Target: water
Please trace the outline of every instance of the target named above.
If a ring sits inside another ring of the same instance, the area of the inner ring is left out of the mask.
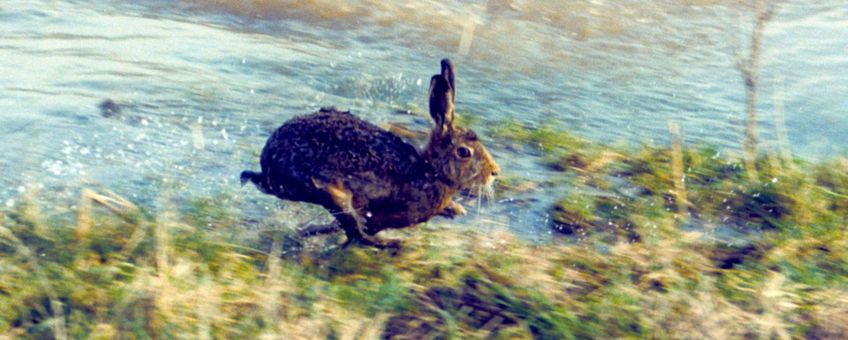
[[[263,214],[280,203],[251,189],[238,187],[238,172],[258,168],[258,153],[271,130],[291,116],[329,105],[350,109],[376,123],[399,122],[427,130],[426,97],[429,76],[437,71],[439,58],[452,57],[458,68],[458,110],[475,114],[476,125],[486,140],[486,127],[504,119],[517,119],[532,125],[552,125],[604,142],[667,144],[667,120],[679,122],[687,143],[710,143],[734,152],[740,148],[744,115],[744,87],[735,63],[746,54],[752,23],[751,9],[737,1],[707,0],[639,2],[601,0],[541,2],[498,0],[486,2],[450,1],[405,1],[388,4],[372,0],[353,1],[343,5],[325,0],[291,2],[282,0],[173,2],[169,1],[5,1],[0,4],[0,182],[0,204],[14,205],[24,192],[39,191],[43,200],[64,204],[74,201],[81,186],[108,188],[140,203],[149,202],[164,188],[188,196],[227,193],[258,207],[252,214]],[[846,153],[848,138],[848,52],[848,9],[841,0],[790,1],[780,7],[765,31],[759,111],[761,140],[768,147],[777,147],[775,99],[783,104],[790,151],[811,160]],[[544,211],[561,187],[514,197],[503,197],[478,218],[533,234],[546,232]],[[538,165],[538,155],[517,153],[489,142],[505,173],[542,180],[550,174]],[[107,98],[120,104],[121,113],[103,118],[98,105]],[[410,110],[420,115],[397,115],[395,110]]]

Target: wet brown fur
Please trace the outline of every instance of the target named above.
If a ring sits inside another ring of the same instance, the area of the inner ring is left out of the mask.
[[[324,107],[317,112],[293,118],[276,130],[265,145],[260,160],[262,173],[248,171],[242,172],[242,182],[251,181],[262,191],[286,200],[307,202],[321,205],[333,214],[348,237],[348,242],[358,242],[378,246],[387,245],[372,236],[380,231],[389,228],[402,228],[426,221],[436,214],[454,215],[463,210],[450,200],[458,190],[488,185],[499,170],[498,166],[473,131],[454,126],[454,98],[455,92],[453,67],[446,58],[442,63],[442,72],[432,77],[430,91],[430,111],[435,123],[427,147],[421,152],[398,136],[346,112]]]

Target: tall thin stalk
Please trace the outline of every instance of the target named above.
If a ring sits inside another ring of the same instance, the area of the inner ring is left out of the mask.
[[[756,107],[758,95],[759,75],[763,33],[768,22],[771,18],[774,11],[774,6],[767,0],[753,0],[756,19],[754,28],[752,32],[750,46],[750,54],[747,62],[740,62],[737,67],[742,75],[745,84],[746,92],[746,127],[745,140],[743,146],[743,155],[745,162],[746,169],[752,178],[757,177],[757,171],[755,162],[758,136],[756,118],[757,116]]]

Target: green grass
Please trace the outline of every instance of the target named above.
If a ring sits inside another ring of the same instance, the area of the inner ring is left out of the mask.
[[[370,338],[394,336],[404,338],[766,338],[785,337],[836,338],[848,336],[848,239],[846,232],[848,208],[848,161],[840,159],[820,163],[786,162],[764,154],[759,160],[757,178],[748,175],[739,161],[706,147],[683,150],[687,202],[679,206],[672,180],[671,149],[645,146],[631,150],[594,144],[567,134],[506,123],[494,129],[498,137],[538,151],[570,188],[550,210],[557,223],[571,221],[583,241],[531,243],[505,231],[437,223],[392,233],[405,240],[403,249],[395,255],[368,248],[337,248],[338,235],[301,240],[283,221],[297,213],[283,211],[267,220],[245,221],[236,196],[196,197],[166,210],[96,205],[72,210],[41,206],[39,198],[25,197],[15,207],[0,209],[0,336],[36,338],[102,338],[241,337]],[[716,231],[728,227],[741,233],[737,244],[714,240]],[[525,180],[514,176],[507,188],[535,189]]]

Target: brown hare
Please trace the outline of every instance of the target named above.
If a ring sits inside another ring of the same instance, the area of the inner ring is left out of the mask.
[[[441,73],[430,78],[429,108],[434,124],[427,147],[421,152],[397,136],[351,114],[331,108],[324,108],[314,113],[295,117],[278,128],[267,141],[260,158],[261,172],[245,171],[241,173],[241,183],[252,182],[263,192],[287,200],[309,202],[323,206],[334,216],[347,237],[346,244],[357,243],[379,247],[398,246],[397,241],[383,242],[373,235],[384,229],[408,227],[425,221],[438,214],[451,217],[465,213],[464,209],[451,199],[459,190],[474,189],[490,185],[499,171],[499,167],[473,131],[454,125],[454,107],[455,87],[453,66],[447,58],[441,61]]]

